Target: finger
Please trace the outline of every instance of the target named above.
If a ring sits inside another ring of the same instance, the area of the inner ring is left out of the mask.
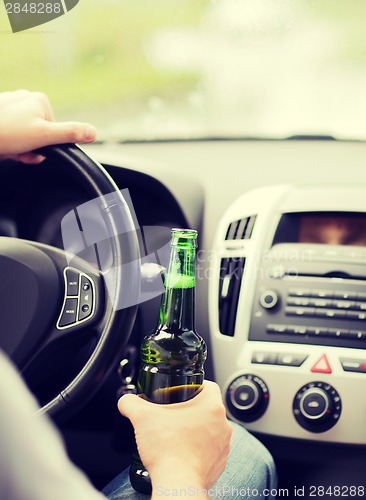
[[[121,414],[126,417],[133,421],[137,416],[142,414],[146,409],[145,407],[147,403],[151,408],[151,403],[146,402],[138,396],[133,394],[126,394],[119,399],[118,404],[118,408]]]
[[[203,383],[204,394],[207,396],[208,392],[216,397],[218,397],[218,395],[221,399],[221,392],[220,388],[217,383],[213,382],[214,381],[205,380]]]
[[[23,163],[28,164],[38,164],[44,161],[45,157],[44,156],[33,153],[23,153],[25,154],[21,154],[13,156],[14,159],[18,160]]]
[[[21,100],[23,100],[29,98],[32,94],[33,93],[29,91],[24,89],[18,89],[20,90],[12,91],[7,91],[1,92],[0,97],[0,99],[7,103],[17,103]]]
[[[43,122],[44,131],[43,138],[49,144],[78,143],[85,143],[94,141],[96,137],[96,130],[92,125],[78,122],[53,122]]]

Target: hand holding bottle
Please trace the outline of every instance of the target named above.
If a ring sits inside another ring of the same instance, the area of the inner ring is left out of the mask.
[[[164,404],[170,404],[186,401],[194,397],[200,392],[204,377],[204,364],[207,352],[205,340],[195,331],[195,271],[197,239],[197,231],[190,229],[172,229],[171,251],[169,264],[165,280],[165,290],[160,307],[158,324],[155,330],[145,337],[141,345],[140,353],[141,359],[138,381],[138,392],[145,399],[153,403]],[[152,488],[148,470],[135,448],[132,454],[132,463],[130,469],[130,481],[135,490],[147,494],[151,494]],[[165,429],[161,428],[160,432],[164,437]],[[180,454],[180,447],[175,452]]]
[[[224,470],[230,447],[231,428],[225,416],[225,410],[217,384],[205,381],[202,389],[196,397],[185,402],[165,405],[154,404],[134,395],[125,395],[119,401],[118,406],[121,413],[130,419],[134,427],[139,454],[151,477],[153,486],[153,494],[160,489],[166,493],[174,489],[191,488],[208,489]]]

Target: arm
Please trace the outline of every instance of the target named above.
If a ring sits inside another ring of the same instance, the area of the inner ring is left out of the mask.
[[[91,125],[78,122],[55,122],[53,112],[47,96],[41,93],[21,90],[17,91],[0,93],[0,158],[13,158],[26,163],[39,163],[44,158],[30,152],[42,146],[72,142],[90,142],[95,139],[96,131]]]
[[[98,493],[92,486],[87,479],[69,460],[58,433],[49,420],[43,415],[37,415],[37,403],[27,389],[13,365],[0,351],[0,393],[1,397],[0,412],[0,499],[17,500],[21,499],[36,500],[105,500],[104,496]]]
[[[101,500],[105,497],[98,493],[84,476],[69,460],[58,433],[51,423],[45,416],[37,414],[37,403],[25,386],[15,368],[0,350],[0,393],[1,397],[0,414],[0,498],[10,500],[28,499],[33,500]],[[95,130],[89,125],[75,122],[55,123],[52,110],[46,95],[23,90],[21,91],[0,93],[0,158],[11,157],[27,163],[38,163],[43,157],[30,153],[34,149],[46,145],[67,142],[83,142],[95,139]]]
[[[168,405],[159,405],[153,404],[133,395],[125,395],[119,401],[118,406],[121,413],[130,419],[134,427],[139,454],[152,479],[153,489],[153,498],[157,498],[157,492],[164,492],[164,496],[169,496],[169,491],[176,489],[198,488],[198,490],[210,488],[215,481],[224,470],[230,447],[231,428],[226,418],[219,388],[215,383],[206,381],[201,392],[194,398],[186,402]]]

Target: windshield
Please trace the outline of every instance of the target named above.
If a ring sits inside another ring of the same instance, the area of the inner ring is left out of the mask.
[[[366,33],[365,28],[366,4],[364,0],[129,0],[80,0],[76,6],[66,14],[43,25],[16,33],[12,33],[5,9],[0,5],[0,24],[1,90],[24,88],[46,92],[55,108],[58,119],[81,119],[94,123],[99,130],[99,137],[117,140],[139,140],[208,137],[249,137],[282,138],[299,134],[328,135],[343,139],[364,139],[366,135]]]

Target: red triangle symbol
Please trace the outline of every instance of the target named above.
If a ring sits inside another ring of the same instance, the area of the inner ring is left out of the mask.
[[[325,354],[323,354],[311,368],[311,372],[316,373],[328,373],[328,374],[332,373],[332,369],[331,368],[328,360]]]

